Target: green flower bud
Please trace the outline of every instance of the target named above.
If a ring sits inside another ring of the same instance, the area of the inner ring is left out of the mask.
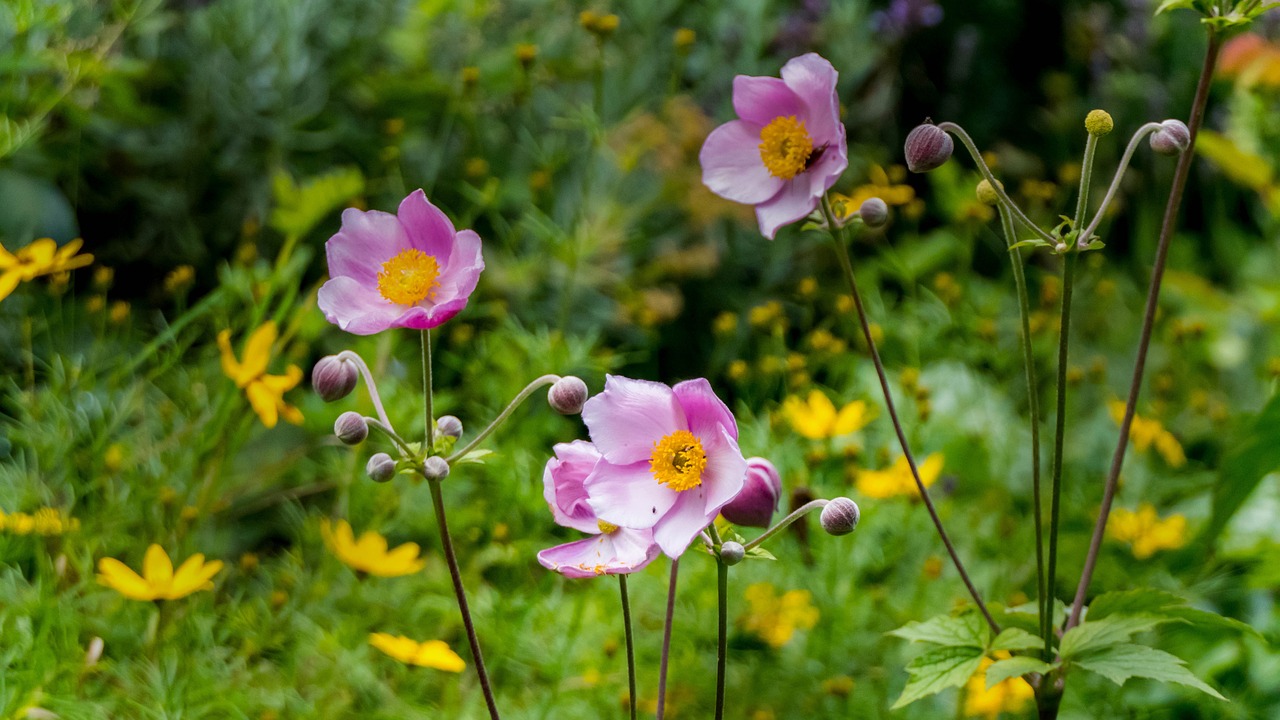
[[[976,186],[976,195],[978,200],[985,205],[993,206],[998,204],[999,200],[999,194],[997,193],[996,186],[1003,191],[1003,184],[998,181],[994,188],[988,180],[984,179]]]

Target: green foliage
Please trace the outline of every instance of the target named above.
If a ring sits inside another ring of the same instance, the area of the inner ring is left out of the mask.
[[[1212,540],[1218,536],[1266,476],[1280,469],[1280,395],[1275,395],[1249,424],[1246,430],[1222,462],[1217,483],[1213,492],[1213,513],[1204,532],[1207,539]]]
[[[357,168],[337,168],[298,184],[285,171],[277,171],[272,178],[273,207],[270,217],[270,226],[285,237],[301,237],[306,235],[320,223],[348,204],[365,191],[364,177]]]

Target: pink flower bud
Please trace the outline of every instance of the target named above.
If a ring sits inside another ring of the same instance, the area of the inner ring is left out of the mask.
[[[574,376],[565,376],[554,383],[548,393],[548,402],[556,412],[566,415],[572,415],[580,413],[589,395],[589,391],[584,381]]]
[[[436,420],[437,429],[441,434],[455,439],[460,438],[463,433],[463,425],[458,417],[450,415],[445,415]]]
[[[844,497],[837,497],[829,502],[822,510],[820,517],[821,524],[824,530],[831,535],[838,536],[849,534],[855,530],[859,522],[860,516],[860,509],[854,501]]]
[[[340,399],[350,394],[357,384],[359,371],[354,363],[334,355],[323,357],[314,367],[312,374],[312,384],[317,393],[327,402],[332,402]]]
[[[730,566],[738,564],[745,556],[745,547],[736,541],[727,541],[722,544],[720,552],[720,559],[725,565]]]
[[[781,479],[776,467],[768,460],[757,456],[746,460],[747,466],[746,477],[741,491],[727,504],[721,510],[721,514],[728,520],[737,525],[757,527],[768,527],[778,504],[781,492]]]
[[[442,479],[448,476],[450,471],[450,467],[443,457],[436,456],[430,456],[424,462],[423,471],[425,478],[437,480]]]
[[[860,207],[859,212],[859,216],[866,226],[873,228],[879,228],[887,223],[889,216],[889,209],[885,201],[877,197],[873,197],[863,202]]]
[[[368,424],[359,413],[352,411],[341,413],[335,423],[334,432],[342,443],[349,445],[356,445],[364,441],[368,434]]]
[[[1177,155],[1187,150],[1190,145],[1190,132],[1187,126],[1179,120],[1170,119],[1162,122],[1160,129],[1152,134],[1149,141],[1152,148],[1155,152],[1165,155]]]
[[[396,464],[389,454],[380,452],[371,456],[366,465],[366,473],[372,481],[381,483],[389,481],[394,477],[396,470]]]
[[[905,144],[905,157],[909,170],[916,173],[924,173],[940,167],[951,157],[954,147],[953,141],[949,134],[930,122],[915,127],[908,135]]]

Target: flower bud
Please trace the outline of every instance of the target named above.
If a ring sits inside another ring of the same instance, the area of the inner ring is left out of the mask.
[[[745,556],[745,550],[744,546],[737,542],[731,541],[727,541],[722,544],[720,552],[720,559],[725,565],[730,566],[738,564]]]
[[[312,385],[316,392],[327,402],[333,402],[346,396],[353,391],[357,383],[359,371],[354,363],[335,355],[331,355],[323,358],[314,365],[312,376]]]
[[[829,502],[823,509],[820,517],[821,525],[826,532],[835,536],[841,536],[853,532],[857,527],[860,517],[860,510],[855,502],[845,497],[837,497]]]
[[[1170,119],[1162,122],[1160,128],[1152,134],[1149,141],[1152,148],[1155,152],[1165,155],[1177,155],[1187,150],[1191,141],[1189,128],[1182,122],[1175,119]]]
[[[378,483],[386,482],[394,477],[396,470],[396,464],[393,458],[386,453],[379,452],[370,457],[366,465],[366,472],[370,479]]]
[[[1089,112],[1085,120],[1085,127],[1088,133],[1095,137],[1101,137],[1110,133],[1114,127],[1114,121],[1111,115],[1105,111],[1100,109],[1096,109]]]
[[[742,489],[729,503],[722,507],[721,512],[725,519],[737,525],[756,527],[768,527],[778,504],[781,492],[781,479],[776,467],[768,460],[758,457],[748,458],[746,476]]]
[[[908,135],[905,144],[905,155],[908,168],[914,173],[924,173],[940,167],[951,157],[954,147],[953,141],[949,134],[930,122],[915,127]]]
[[[584,404],[588,398],[589,392],[585,382],[574,376],[565,376],[554,383],[548,393],[548,401],[550,405],[556,412],[566,415],[572,415],[580,413]]]
[[[999,195],[996,188],[1003,189],[1003,184],[996,180],[996,186],[992,186],[988,180],[984,179],[976,186],[976,197],[983,204],[991,206],[997,205],[999,201]]]
[[[454,438],[455,439],[460,438],[463,432],[463,425],[458,417],[450,415],[445,415],[437,419],[436,424],[438,432],[442,435]]]
[[[881,227],[887,223],[889,216],[889,209],[885,201],[877,197],[873,197],[863,202],[860,207],[858,212],[860,217],[865,225],[872,228],[877,228]]]
[[[86,650],[84,661],[85,668],[92,668],[99,662],[104,650],[104,640],[100,637],[94,636],[90,641]]]
[[[356,445],[364,441],[368,435],[368,424],[358,412],[348,411],[341,414],[337,419],[334,426],[334,432],[342,443],[349,445]]]
[[[430,456],[424,462],[423,471],[425,478],[437,480],[442,479],[448,476],[450,472],[450,467],[444,458],[437,456]]]

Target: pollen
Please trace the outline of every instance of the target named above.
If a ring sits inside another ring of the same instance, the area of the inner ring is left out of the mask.
[[[707,458],[700,440],[688,430],[679,430],[664,437],[654,444],[650,465],[651,472],[658,483],[664,484],[679,493],[701,485],[703,472],[707,463]]]
[[[425,299],[432,299],[438,287],[439,266],[435,258],[418,249],[406,249],[397,254],[383,264],[378,276],[378,290],[382,297],[391,302],[403,305],[414,305]]]
[[[609,535],[615,532],[619,529],[619,526],[603,520],[598,520],[597,525],[602,534]]]
[[[813,141],[807,132],[803,121],[798,121],[795,116],[778,116],[761,130],[759,147],[761,158],[766,168],[773,176],[789,181],[806,169],[808,162],[814,151]]]

